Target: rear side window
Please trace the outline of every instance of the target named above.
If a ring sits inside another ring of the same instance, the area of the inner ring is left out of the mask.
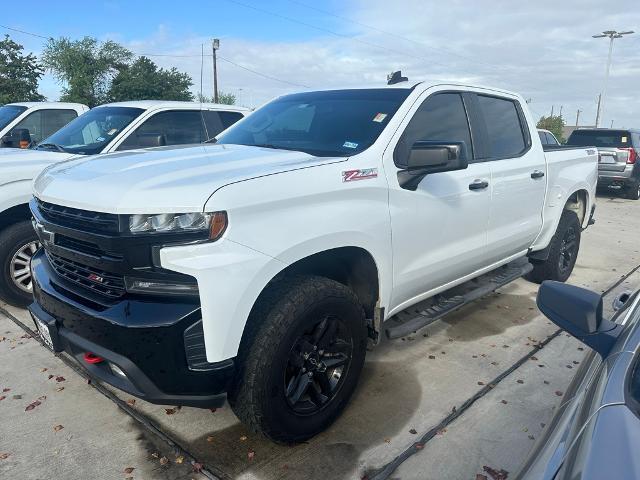
[[[632,146],[632,140],[631,133],[627,131],[615,130],[574,130],[568,140],[566,144],[580,146],[592,146],[606,148],[628,148]]]
[[[120,145],[117,150],[124,150],[147,147],[149,145],[145,140],[151,137],[161,137],[160,145],[175,145],[201,143],[207,139],[203,124],[201,111],[193,111],[167,111],[156,114],[147,120]]]
[[[538,133],[540,140],[543,145],[546,145],[548,142],[547,137],[545,132],[538,131]]]
[[[243,115],[237,112],[212,111],[204,110],[203,115],[207,131],[208,137],[210,139],[214,137],[227,128],[243,118]]]
[[[465,147],[463,151],[467,159],[473,158],[471,137],[467,115],[461,95],[457,93],[442,93],[430,96],[419,107],[406,128],[394,152],[394,158],[396,165],[401,166],[406,164],[409,153],[414,143],[420,141],[424,141],[448,143],[463,143]]]
[[[489,141],[490,157],[496,159],[514,157],[520,156],[526,149],[526,142],[516,103],[508,99],[478,95],[480,110],[485,122]]]
[[[545,132],[545,134],[547,138],[547,144],[550,145],[557,145],[559,144],[556,139],[551,133]]]

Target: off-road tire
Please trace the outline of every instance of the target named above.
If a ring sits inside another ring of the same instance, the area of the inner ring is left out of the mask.
[[[352,290],[340,283],[323,277],[300,275],[276,281],[259,298],[250,315],[238,353],[236,380],[228,394],[229,402],[235,414],[250,430],[261,433],[273,441],[286,444],[301,442],[326,429],[340,414],[347,404],[355,389],[364,363],[367,341],[367,331],[364,310]],[[296,338],[323,315],[334,315],[340,318],[352,338],[352,353],[350,363],[340,387],[330,401],[320,411],[307,416],[297,415],[287,402],[284,387],[285,370]]]
[[[38,239],[36,234],[30,221],[22,221],[9,226],[0,232],[0,299],[12,305],[19,307],[25,307],[33,301],[32,294],[20,289],[13,281],[10,274],[11,262],[14,255],[19,249],[25,245]]]
[[[561,216],[559,224],[555,233],[551,240],[548,258],[544,261],[532,260],[533,270],[528,274],[526,278],[531,281],[539,284],[546,280],[552,280],[564,282],[568,279],[572,272],[575,265],[580,244],[581,234],[581,226],[577,215],[574,211],[568,210],[564,210]],[[563,241],[572,233],[575,238],[575,248],[566,269],[560,268],[561,256],[563,253]]]

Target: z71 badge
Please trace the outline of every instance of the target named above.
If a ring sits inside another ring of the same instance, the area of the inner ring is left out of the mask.
[[[378,176],[378,172],[377,168],[370,168],[366,169],[361,169],[344,171],[342,172],[343,182],[347,182],[375,178]]]

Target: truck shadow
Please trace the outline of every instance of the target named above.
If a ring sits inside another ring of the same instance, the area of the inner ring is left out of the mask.
[[[359,459],[363,452],[377,445],[383,445],[406,427],[420,404],[422,393],[420,385],[410,367],[403,363],[376,361],[368,361],[365,365],[359,385],[347,409],[328,430],[301,445],[289,446],[277,445],[256,434],[249,432],[239,421],[221,430],[212,430],[209,434],[191,441],[187,449],[213,472],[223,478],[294,479],[310,478],[319,479],[346,479],[359,478]]]

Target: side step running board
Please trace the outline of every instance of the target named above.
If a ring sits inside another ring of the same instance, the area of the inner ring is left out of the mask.
[[[417,316],[410,316],[407,320],[403,320],[396,316],[388,321],[390,325],[385,330],[387,338],[392,339],[399,338],[410,334],[430,324],[469,303],[488,294],[530,272],[533,268],[526,258],[517,260],[442,293],[431,299],[431,305],[421,310]]]

